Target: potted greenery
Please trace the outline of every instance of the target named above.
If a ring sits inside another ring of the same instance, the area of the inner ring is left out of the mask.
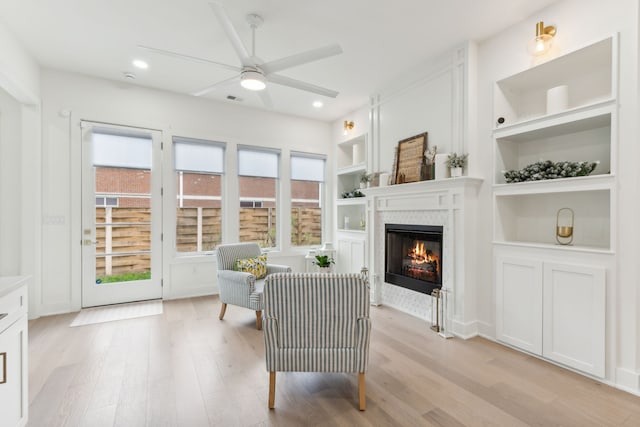
[[[368,174],[365,172],[360,175],[360,188],[365,189],[363,188],[367,188],[373,176],[372,174]]]
[[[327,255],[316,255],[314,260],[313,263],[319,267],[320,271],[329,272],[332,264],[334,264],[334,259],[331,257]]]
[[[449,154],[445,163],[450,169],[450,173],[451,177],[460,177],[462,174],[462,168],[466,165],[468,154],[463,154],[459,155],[454,152]]]

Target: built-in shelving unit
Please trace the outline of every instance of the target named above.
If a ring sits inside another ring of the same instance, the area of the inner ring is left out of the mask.
[[[615,35],[495,82],[494,91],[494,115],[497,123],[493,131],[493,180],[494,222],[493,226],[496,279],[496,332],[498,340],[549,359],[600,377],[604,376],[605,356],[604,331],[607,269],[614,265],[615,231],[617,133],[617,37]],[[503,171],[518,170],[542,160],[599,163],[589,176],[514,183],[506,183]],[[570,245],[559,245],[556,240],[557,212],[562,208],[573,209],[573,240]],[[547,113],[548,90],[565,85],[568,93],[566,108]]]
[[[366,197],[344,198],[342,195],[360,188],[360,177],[367,172],[367,154],[368,148],[367,135],[363,134],[337,144],[336,163],[337,174],[336,181],[336,233],[337,255],[336,270],[340,272],[357,272],[360,267],[365,265],[366,241]]]
[[[616,37],[610,37],[601,41],[496,82],[495,86],[494,107],[495,117],[505,117],[505,124],[494,129],[494,242],[509,243],[555,244],[556,213],[560,208],[569,207],[575,211],[574,248],[598,248],[605,251],[612,251],[614,247],[612,228],[615,186],[617,125],[616,74]],[[599,162],[590,176],[506,184],[503,172],[507,170],[518,170],[541,160]],[[547,90],[559,85],[566,85],[568,89],[568,109],[545,115]]]
[[[361,135],[354,138],[338,144],[337,157],[337,178],[336,197],[337,215],[336,222],[338,230],[364,231],[364,227],[360,226],[366,215],[365,208],[365,197],[345,198],[342,197],[343,193],[350,192],[360,188],[360,177],[367,172],[367,164],[366,160],[367,146],[367,135]]]

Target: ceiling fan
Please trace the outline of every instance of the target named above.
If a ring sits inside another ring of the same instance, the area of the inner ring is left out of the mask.
[[[247,21],[252,31],[252,49],[250,54],[247,50],[221,4],[217,2],[209,2],[211,7],[240,61],[240,67],[221,63],[206,59],[146,46],[139,46],[139,48],[152,52],[197,62],[213,64],[238,73],[238,75],[193,92],[194,96],[202,96],[231,81],[239,79],[242,86],[247,89],[259,92],[265,106],[272,107],[272,103],[267,93],[262,90],[266,88],[267,82],[281,85],[333,98],[337,96],[338,92],[309,83],[283,76],[275,73],[283,70],[343,53],[338,43],[310,50],[269,62],[262,62],[255,54],[255,31],[263,22],[262,17],[256,14],[247,14]]]

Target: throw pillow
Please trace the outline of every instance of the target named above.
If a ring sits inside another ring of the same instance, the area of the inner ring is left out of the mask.
[[[264,254],[254,258],[237,259],[235,265],[235,270],[238,271],[251,273],[258,279],[262,279],[266,277],[267,271],[267,256],[268,255]]]

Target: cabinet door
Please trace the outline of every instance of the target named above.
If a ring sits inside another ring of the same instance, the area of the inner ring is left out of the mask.
[[[603,378],[605,371],[605,289],[605,268],[566,264],[544,263],[544,335],[543,356],[560,363]]]
[[[542,262],[524,258],[516,258],[498,257],[496,263],[496,331],[497,339],[514,346],[538,355],[542,355]]]
[[[22,318],[0,334],[0,425],[9,427],[24,426],[27,420],[28,399],[27,392],[27,319],[24,315]]]
[[[365,264],[365,239],[356,239],[338,238],[338,251],[336,263],[336,271],[340,273],[359,273]]]

